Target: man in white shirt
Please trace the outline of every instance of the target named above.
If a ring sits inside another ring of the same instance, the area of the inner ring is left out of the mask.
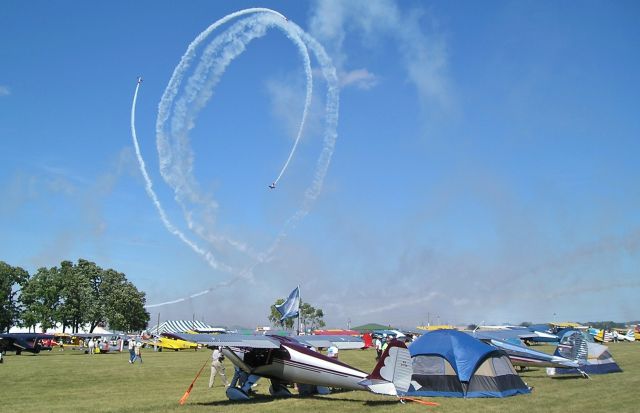
[[[220,375],[223,381],[225,387],[228,387],[228,384],[225,373],[225,368],[221,360],[222,354],[217,346],[215,347],[212,353],[211,372],[209,383],[209,389],[213,386],[216,373]]]
[[[382,353],[382,342],[379,336],[376,336],[375,343],[376,356],[376,360],[378,360],[380,357]]]
[[[135,351],[134,353],[135,344],[134,340],[131,338],[129,338],[128,343],[128,348],[130,357],[129,358],[129,363],[132,364],[135,358]]]
[[[333,358],[337,359],[338,357],[338,349],[335,345],[331,345],[327,350],[327,356]]]

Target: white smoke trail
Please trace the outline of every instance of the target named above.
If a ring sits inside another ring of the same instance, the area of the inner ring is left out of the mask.
[[[145,188],[147,193],[152,200],[160,216],[161,220],[168,231],[175,235],[191,248],[195,252],[204,257],[211,267],[217,270],[221,270],[227,272],[231,272],[231,268],[218,262],[210,252],[206,251],[188,238],[178,229],[172,224],[164,210],[153,188],[152,182],[147,172],[145,163],[140,150],[135,127],[135,115],[138,91],[141,83],[138,83],[135,90],[132,104],[131,115],[131,132],[136,154],[139,164],[141,172],[145,181]]]
[[[323,148],[320,156],[317,161],[313,181],[310,187],[306,189],[303,205],[293,216],[288,219],[270,247],[258,257],[260,262],[268,262],[271,256],[290,230],[294,228],[298,221],[308,214],[313,203],[317,198],[320,192],[334,151],[337,134],[339,103],[339,83],[336,70],[322,45],[311,36],[299,28],[301,37],[314,54],[320,65],[327,85],[327,90],[325,112],[325,129],[323,141]]]
[[[139,84],[136,89],[132,111],[132,133],[140,167],[146,182],[147,192],[156,206],[165,227],[199,254],[203,255],[212,268],[233,274],[231,278],[187,297],[145,306],[150,308],[182,302],[208,293],[218,288],[231,285],[241,279],[251,278],[256,266],[269,260],[285,236],[309,211],[313,202],[317,199],[332,156],[337,136],[339,89],[336,71],[321,45],[297,25],[287,20],[279,13],[269,9],[255,8],[233,13],[222,18],[207,28],[192,41],[172,75],[159,104],[156,131],[161,175],[174,190],[176,201],[181,205],[189,228],[204,239],[213,243],[224,242],[255,259],[252,264],[239,271],[216,260],[210,251],[206,251],[190,240],[170,222],[154,191],[140,152],[134,127],[135,107]],[[242,53],[251,40],[263,36],[270,27],[277,27],[296,45],[304,63],[307,86],[305,103],[301,121],[292,149],[275,182],[279,180],[285,172],[292,158],[303,132],[312,96],[313,81],[308,47],[312,51],[320,65],[327,84],[325,127],[322,150],[317,162],[313,181],[306,191],[301,208],[287,220],[269,248],[263,252],[254,256],[249,247],[229,238],[207,234],[204,228],[193,220],[193,212],[186,207],[185,199],[204,206],[209,213],[217,208],[216,202],[199,193],[195,180],[191,174],[193,159],[193,154],[188,145],[188,131],[194,127],[197,114],[206,104],[212,95],[213,89],[233,59]],[[197,47],[217,28],[234,18],[252,13],[257,15],[245,18],[212,40],[185,87],[185,92],[174,106],[174,101],[179,92],[181,82],[195,55]],[[171,118],[171,134],[165,134],[165,124]],[[277,16],[283,20],[273,18],[268,14]]]

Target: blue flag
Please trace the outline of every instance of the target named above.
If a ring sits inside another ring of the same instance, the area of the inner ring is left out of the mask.
[[[297,317],[299,314],[300,299],[300,295],[299,286],[292,291],[286,300],[283,304],[278,305],[274,306],[281,315],[280,322],[282,322],[287,319]]]

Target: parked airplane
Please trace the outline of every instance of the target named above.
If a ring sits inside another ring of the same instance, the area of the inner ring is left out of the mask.
[[[566,368],[579,368],[578,362],[558,355],[552,355],[531,349],[523,345],[523,341],[534,339],[539,336],[531,332],[518,329],[496,329],[487,331],[477,330],[473,331],[471,335],[482,341],[506,352],[512,364],[519,367],[543,367]]]
[[[0,334],[0,352],[5,353],[8,351],[15,351],[16,355],[20,355],[22,351],[30,352],[36,354],[43,350],[49,350],[52,348],[43,345],[42,341],[46,339],[54,339],[53,335],[37,333],[6,333],[4,334]]]
[[[380,394],[396,396],[403,395],[409,388],[412,371],[412,366],[410,354],[404,343],[394,340],[389,344],[372,373],[368,374],[339,361],[316,352],[312,348],[326,348],[333,344],[339,348],[354,348],[355,341],[363,342],[354,336],[274,336],[270,335],[250,336],[236,334],[208,335],[188,335],[178,334],[181,338],[190,340],[209,347],[221,347],[224,355],[236,366],[250,376],[241,387],[228,387],[226,394],[229,399],[235,401],[248,400],[251,387],[260,377],[271,379],[270,393],[275,396],[291,396],[286,384],[296,383],[325,388],[340,388],[354,390],[366,390]]]
[[[158,351],[169,350],[173,350],[175,351],[192,349],[197,351],[200,346],[196,343],[192,341],[187,341],[176,335],[172,333],[162,333],[160,336],[148,339],[143,341],[150,347],[154,346],[158,346]]]
[[[498,339],[490,339],[488,340],[482,340],[493,346],[503,350],[506,352],[511,362],[514,366],[525,367],[543,367],[566,368],[580,368],[579,362],[557,355],[553,355],[533,350],[524,346],[512,344]]]

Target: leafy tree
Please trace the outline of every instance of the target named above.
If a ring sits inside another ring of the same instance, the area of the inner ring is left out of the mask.
[[[22,289],[20,298],[25,307],[25,311],[22,317],[22,325],[29,327],[34,327],[39,322],[43,331],[55,326],[59,318],[58,310],[60,305],[60,277],[56,267],[49,269],[43,267],[38,269],[35,275],[29,279]]]
[[[60,273],[61,292],[60,290],[61,301],[59,312],[60,321],[63,326],[63,331],[70,325],[73,333],[77,333],[80,326],[88,322],[87,317],[89,307],[91,300],[91,285],[88,278],[84,276],[81,270],[70,261],[62,261],[59,271]]]
[[[29,279],[29,275],[27,271],[19,267],[13,267],[0,260],[0,332],[8,331],[10,327],[17,323],[19,319],[21,308],[19,297],[19,287],[23,286]]]
[[[144,293],[139,291],[132,283],[123,278],[122,281],[117,284],[112,285],[106,299],[105,314],[109,327],[112,329],[124,331],[139,331],[145,329],[150,319],[150,314],[145,310],[144,305],[146,301]]]
[[[80,258],[76,266],[71,261],[63,261],[59,267],[40,268],[34,276],[30,278],[28,273],[20,268],[14,268],[0,261],[0,327],[0,331],[7,330],[16,320],[20,325],[35,329],[38,322],[43,330],[54,327],[60,322],[64,328],[69,327],[76,333],[80,326],[88,324],[92,333],[97,325],[109,324],[111,328],[120,330],[137,331],[145,329],[150,317],[144,307],[146,295],[126,279],[125,275],[112,269],[104,270],[92,262]]]
[[[83,320],[90,325],[90,332],[94,331],[95,327],[106,322],[105,318],[104,303],[103,298],[106,285],[103,285],[103,270],[94,263],[83,259],[78,259],[77,270],[80,276],[86,278],[89,284],[89,293],[86,298],[87,304],[87,311]]]
[[[310,305],[311,304],[301,302],[300,309],[300,320],[303,330],[305,331],[308,329],[314,330],[315,329],[324,327],[326,325],[323,319],[324,315],[322,309],[317,309]]]
[[[111,328],[129,331],[141,330],[145,328],[150,318],[149,312],[144,311],[145,295],[136,289],[131,283],[127,281],[125,275],[112,269],[103,270],[94,263],[84,260],[78,260],[78,269],[88,280],[90,288],[89,299],[89,306],[87,312],[87,321],[90,325],[90,333],[94,330],[96,326],[108,323]]]

